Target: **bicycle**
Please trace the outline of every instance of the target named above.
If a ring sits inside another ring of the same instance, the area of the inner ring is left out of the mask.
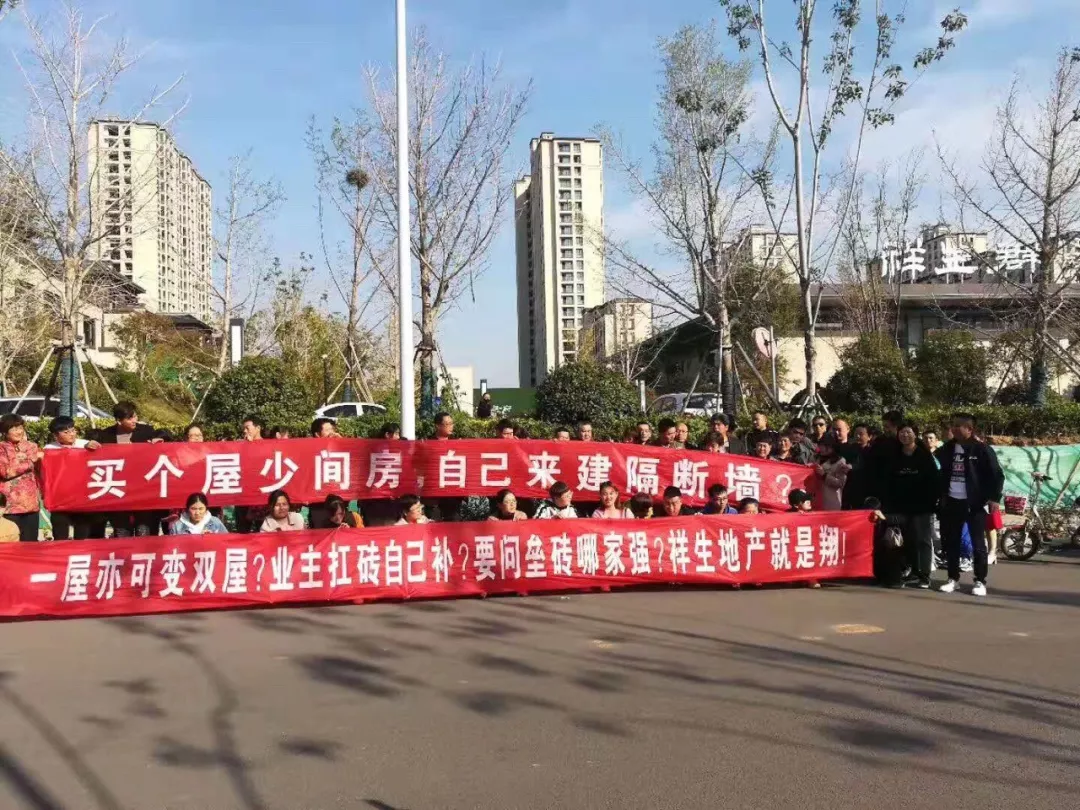
[[[1039,498],[1043,484],[1052,480],[1049,475],[1037,472],[1032,474],[1033,482],[1030,499],[1006,497],[1006,513],[1024,515],[1024,524],[1007,528],[1002,531],[1000,541],[1000,552],[1005,558],[1015,561],[1029,560],[1044,546],[1059,545],[1080,550],[1080,498],[1076,499],[1070,508],[1050,507],[1040,507]],[[1017,509],[1012,508],[1014,503],[1019,505]]]

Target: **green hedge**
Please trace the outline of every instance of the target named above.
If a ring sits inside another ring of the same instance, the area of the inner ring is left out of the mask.
[[[1080,403],[1054,402],[1040,409],[1027,406],[972,406],[963,408],[976,416],[981,434],[1045,440],[1080,437]],[[933,428],[940,430],[946,426],[955,407],[942,405],[921,407],[908,412],[908,417],[922,429]],[[338,427],[342,435],[353,437],[373,437],[385,422],[395,420],[395,415],[339,420]],[[597,417],[592,422],[596,439],[620,441],[639,421],[633,418],[610,419]],[[495,420],[482,420],[460,414],[455,417],[455,435],[461,438],[492,438]],[[548,423],[532,418],[518,418],[513,421],[528,431],[531,438],[542,439],[552,437],[556,428],[573,426]],[[230,440],[240,438],[240,425],[202,424],[207,440]],[[705,418],[686,418],[692,441],[700,442],[709,428]],[[31,440],[41,443],[47,440],[47,421],[27,424]],[[834,414],[843,417],[851,424],[864,421],[874,426],[880,425],[880,415]],[[308,436],[310,421],[299,424],[285,425],[294,437]],[[430,436],[434,430],[430,420],[418,420],[417,431],[421,439]],[[186,425],[157,425],[178,437],[182,436]],[[769,422],[775,427],[783,424],[789,416],[773,413]],[[740,426],[749,426],[749,418],[742,414],[737,418]],[[88,423],[82,422],[80,426],[84,433],[89,429]],[[651,417],[647,420],[655,427],[658,418]]]

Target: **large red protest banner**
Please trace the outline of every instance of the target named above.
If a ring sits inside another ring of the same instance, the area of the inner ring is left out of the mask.
[[[298,503],[317,503],[333,492],[349,498],[380,499],[412,493],[431,498],[494,494],[507,486],[519,497],[543,498],[554,481],[566,481],[580,501],[599,500],[599,485],[610,480],[626,495],[642,491],[658,498],[669,485],[678,486],[690,505],[704,504],[709,484],[725,482],[734,501],[749,496],[774,509],[787,509],[787,495],[794,487],[815,491],[818,480],[811,468],[732,455],[596,442],[480,440],[404,442],[357,439],[307,439],[245,442],[145,444],[102,447],[98,450],[48,450],[42,465],[46,508],[64,512],[160,510],[181,507],[190,493],[205,492],[213,506],[264,504],[270,492],[283,488]]]
[[[55,617],[106,616],[318,602],[348,602],[539,593],[663,584],[735,585],[869,577],[872,572],[872,525],[868,511],[733,516],[701,516],[644,521],[565,520],[411,525],[388,528],[237,535],[169,536],[0,546],[0,617]]]

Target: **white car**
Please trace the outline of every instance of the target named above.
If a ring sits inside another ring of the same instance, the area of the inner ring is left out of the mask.
[[[19,397],[0,397],[0,415],[18,413],[28,422],[37,421],[41,418],[50,419],[58,417],[60,404],[56,397],[51,397],[42,417],[40,417],[44,396],[39,395],[29,395],[20,401]],[[112,421],[113,417],[108,413],[96,408],[91,408],[80,402],[76,402],[76,418],[93,418],[99,420]]]
[[[387,410],[384,406],[375,403],[365,402],[338,402],[328,404],[321,407],[315,412],[315,418],[329,418],[333,419],[386,414]]]
[[[684,414],[690,416],[697,416],[708,417],[719,411],[719,399],[715,393],[672,393],[659,396],[651,404],[648,409],[650,414]]]

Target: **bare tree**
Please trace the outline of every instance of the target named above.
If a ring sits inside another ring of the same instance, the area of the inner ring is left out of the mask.
[[[332,285],[346,308],[344,347],[346,400],[353,399],[353,388],[360,389],[367,400],[373,396],[364,371],[386,361],[385,354],[375,337],[376,331],[388,321],[387,292],[391,285],[381,272],[386,260],[381,252],[385,246],[374,242],[378,202],[370,172],[376,161],[374,153],[374,128],[364,113],[357,113],[351,121],[335,119],[327,136],[312,121],[308,131],[308,145],[316,164],[320,229],[323,257]],[[331,249],[327,241],[327,211],[346,227],[347,245]]]
[[[899,323],[897,316],[903,281],[901,270],[911,250],[910,230],[925,179],[922,170],[922,154],[916,151],[898,166],[894,177],[888,164],[881,166],[875,173],[858,175],[850,186],[851,198],[847,205],[849,213],[842,232],[838,274],[849,327],[859,333],[896,333]]]
[[[636,198],[643,201],[664,242],[661,250],[674,261],[668,268],[640,258],[618,235],[601,236],[614,285],[629,294],[646,296],[662,316],[701,320],[716,337],[718,388],[728,413],[735,410],[731,317],[732,300],[759,292],[733,286],[733,257],[741,252],[728,249],[740,229],[753,221],[755,183],[740,167],[767,158],[771,145],[756,143],[740,134],[750,110],[749,65],[729,62],[722,54],[713,27],[684,26],[674,37],[659,40],[664,69],[656,111],[657,138],[652,147],[654,163],[651,173],[629,155],[609,129],[601,128],[603,144]]]
[[[754,52],[774,110],[791,151],[791,181],[787,194],[778,196],[772,171],[765,167],[753,173],[777,236],[787,226],[789,206],[793,207],[796,242],[793,258],[801,288],[805,369],[808,392],[816,391],[815,334],[818,304],[811,291],[831,269],[849,212],[850,186],[857,176],[866,129],[892,123],[894,106],[910,87],[902,67],[891,60],[899,27],[904,23],[903,12],[891,15],[885,10],[886,0],[837,0],[831,6],[832,20],[825,50],[815,48],[822,22],[819,0],[794,0],[794,47],[767,24],[767,7],[779,7],[787,16],[792,0],[718,0],[727,12],[728,30],[741,50]],[[852,142],[843,145],[851,172],[846,193],[842,188],[829,212],[823,162],[834,129],[854,109],[856,126]],[[967,18],[957,10],[945,15],[937,44],[919,51],[914,58],[915,79],[952,48],[955,34],[966,26]],[[863,10],[873,7],[872,35],[861,43]],[[784,69],[794,86],[795,104],[784,103]],[[827,212],[831,234],[822,239],[817,227]],[[813,78],[818,75],[826,77],[822,88]]]
[[[524,114],[531,92],[531,83],[522,90],[505,81],[498,65],[491,67],[483,60],[454,71],[445,55],[435,50],[422,29],[412,39],[409,70],[410,134],[409,147],[412,212],[411,251],[419,266],[419,348],[422,413],[431,412],[435,390],[438,325],[445,311],[473,289],[474,282],[485,269],[491,243],[511,201],[506,156]],[[397,179],[394,160],[397,153],[396,96],[392,75],[385,78],[373,67],[368,72],[371,105],[376,125],[376,159],[371,172],[378,186],[380,226],[388,232],[397,231]]]
[[[29,284],[21,267],[26,255],[33,255],[40,249],[40,229],[32,207],[21,194],[22,183],[17,182],[6,168],[0,166],[0,312],[4,313],[0,321],[0,388],[6,391],[13,367],[18,363],[41,357],[49,349],[49,339],[55,336],[55,319],[43,295]]]
[[[54,308],[62,347],[73,346],[77,323],[89,303],[107,310],[114,295],[128,283],[101,261],[114,229],[105,225],[122,210],[133,212],[135,224],[145,221],[138,209],[146,183],[156,183],[157,177],[134,174],[123,188],[106,189],[99,162],[90,148],[88,136],[90,122],[111,117],[120,80],[136,66],[140,57],[124,38],[109,42],[102,30],[106,17],[87,23],[78,9],[70,5],[55,19],[38,20],[22,12],[30,43],[28,58],[15,57],[30,99],[29,132],[24,146],[0,150],[0,166],[16,181],[18,193],[30,203],[43,236],[38,250],[24,250],[16,259],[30,285],[41,292]],[[120,116],[125,121],[140,121],[152,112],[159,112],[183,79],[151,91],[144,103]],[[74,358],[63,367],[73,392]],[[161,126],[167,127],[173,118],[170,114]]]
[[[278,181],[257,179],[253,171],[249,153],[231,158],[226,192],[222,203],[215,215],[217,236],[215,240],[216,267],[214,293],[220,307],[218,329],[221,339],[217,370],[219,376],[227,369],[229,358],[229,321],[242,316],[249,320],[256,311],[265,292],[264,282],[270,269],[270,258],[265,227],[285,197]]]
[[[1029,395],[1032,405],[1045,404],[1051,358],[1064,359],[1062,350],[1050,333],[1054,323],[1075,324],[1080,313],[1071,287],[1080,276],[1080,47],[1060,50],[1046,96],[1034,103],[1018,77],[998,112],[996,125],[979,173],[981,182],[969,180],[953,158],[939,148],[941,164],[952,183],[961,221],[990,229],[999,243],[1009,242],[1013,252],[1007,256],[1001,249],[974,257],[981,268],[1007,292],[1024,303],[1015,309],[1019,316],[1012,328],[1030,336],[1030,345],[1022,352],[1030,360]]]
[[[18,5],[18,0],[0,0],[0,20],[3,20],[8,13]]]

